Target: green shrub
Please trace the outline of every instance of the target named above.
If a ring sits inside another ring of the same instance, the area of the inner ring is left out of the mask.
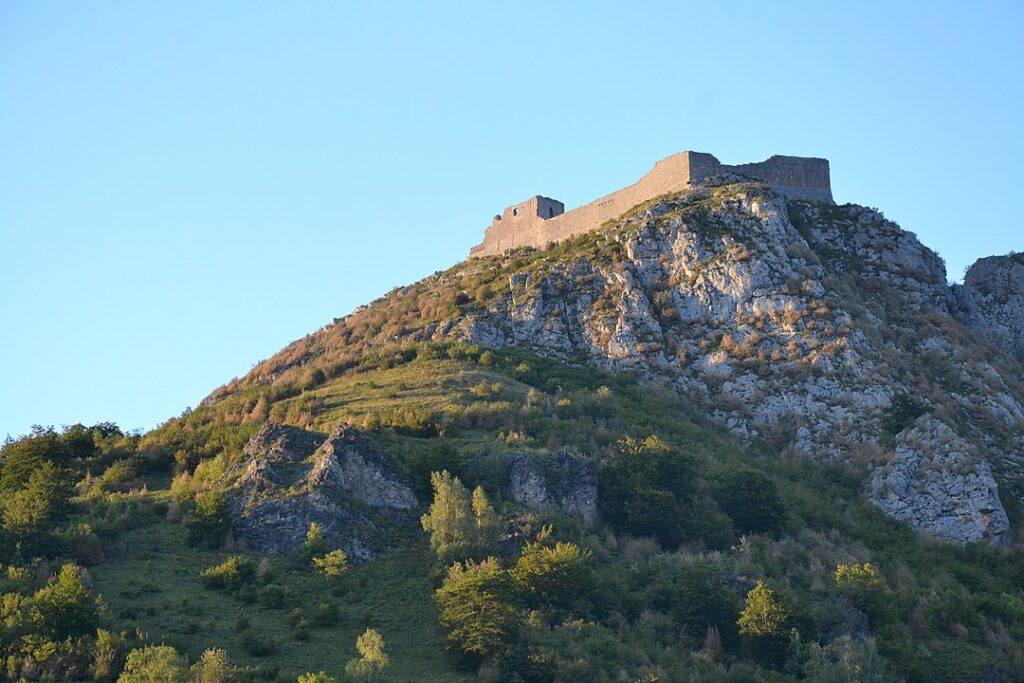
[[[111,464],[102,475],[102,480],[103,488],[110,491],[127,491],[138,483],[137,474],[137,468],[134,462],[128,459],[122,459]]]
[[[288,594],[282,586],[275,584],[271,584],[261,588],[258,592],[257,601],[261,606],[273,609],[281,609],[287,606],[288,598]]]
[[[612,527],[635,535],[654,536],[665,547],[674,548],[684,542],[697,539],[696,511],[698,507],[695,488],[696,463],[693,459],[676,452],[657,437],[649,437],[641,442],[626,436],[618,445],[618,452],[602,462],[599,479],[600,492],[599,497],[604,517]]]
[[[593,584],[592,570],[589,564],[592,553],[580,549],[575,543],[558,542],[552,547],[545,546],[537,541],[526,544],[520,557],[510,572],[520,593],[524,597],[527,605],[539,607],[554,606],[568,607],[586,596]]]
[[[336,679],[328,675],[323,671],[315,673],[308,673],[301,675],[297,678],[298,683],[336,683]]]
[[[133,650],[128,654],[124,669],[118,679],[118,683],[180,683],[186,680],[188,669],[188,661],[172,647],[165,645],[159,645]]]
[[[75,565],[65,564],[61,569],[57,576],[36,592],[32,600],[33,620],[39,625],[41,632],[57,637],[78,636],[95,631],[105,610],[105,604],[87,588],[83,581],[82,570]]]
[[[360,657],[349,661],[345,668],[346,674],[358,681],[364,681],[368,683],[382,680],[385,672],[390,665],[390,659],[386,653],[382,636],[375,629],[368,629],[357,638],[356,647]]]
[[[199,661],[191,667],[189,679],[190,683],[227,683],[236,680],[239,668],[231,664],[225,651],[220,649],[211,648],[204,651]]]
[[[309,631],[309,623],[304,617],[292,625],[292,635],[295,640],[302,641],[308,641],[310,636]]]
[[[348,571],[347,554],[342,550],[338,549],[330,552],[320,557],[314,557],[311,562],[318,572],[330,579],[335,579],[344,575]]]
[[[72,491],[68,481],[67,471],[46,460],[31,460],[31,468],[22,479],[19,467],[29,466],[30,462],[8,460],[0,470],[0,475],[5,483],[0,488],[0,533],[7,537],[0,549],[0,559],[10,557],[10,551],[17,546],[27,555],[53,555],[57,549],[53,529],[66,520]],[[3,448],[5,453],[20,441]],[[9,457],[18,455],[17,451]]]
[[[835,572],[836,589],[870,617],[875,628],[896,619],[896,608],[889,598],[888,591],[884,580],[870,563],[863,564],[839,564]],[[972,615],[974,610],[970,608]]]
[[[835,582],[837,587],[842,593],[857,596],[884,590],[884,582],[870,563],[863,564],[841,564],[836,567],[835,574]]]
[[[478,486],[471,496],[458,477],[454,477],[447,470],[430,474],[435,497],[428,511],[421,517],[421,525],[430,535],[431,546],[441,561],[461,560],[474,555],[478,557],[485,554],[493,547],[498,533],[499,521],[482,488]]]
[[[249,654],[255,657],[266,657],[272,655],[276,650],[276,644],[272,639],[259,636],[252,630],[247,630],[240,633],[239,642],[242,648]]]
[[[737,531],[741,533],[759,533],[776,534],[783,529],[785,521],[785,509],[774,482],[756,470],[746,469],[730,470],[719,476],[713,487],[712,496],[719,507],[732,521]]]
[[[706,563],[698,563],[681,569],[675,578],[670,599],[672,614],[676,621],[688,627],[690,632],[696,634],[703,634],[710,625],[716,628],[722,641],[726,643],[734,642],[737,634],[737,621],[739,617],[739,604],[735,594],[723,586],[721,572],[717,566]]]
[[[798,637],[794,636],[791,641],[787,659],[787,669],[800,672],[806,680],[826,683],[831,682],[883,683],[887,679],[882,662],[873,639],[855,640],[848,636],[842,636],[823,647],[816,643],[801,643]]]
[[[317,522],[311,522],[301,551],[302,556],[308,560],[312,560],[313,557],[324,554],[329,551],[329,547],[324,537],[323,532],[320,526]]]
[[[322,627],[334,625],[338,622],[339,618],[338,605],[331,600],[324,600],[315,604],[313,612],[312,620],[315,625]]]
[[[99,628],[96,632],[93,660],[90,672],[93,680],[101,682],[113,681],[116,675],[123,667],[127,651],[127,639],[124,634],[118,634]]]
[[[778,598],[774,590],[770,588],[762,581],[758,580],[756,586],[748,592],[745,606],[737,622],[740,628],[740,634],[759,636],[775,636],[784,634],[790,617],[790,611],[782,600]]]
[[[226,500],[221,493],[211,491],[197,497],[193,509],[186,518],[186,524],[189,542],[195,545],[203,545],[207,547],[216,547],[220,545],[230,527]]]
[[[466,653],[486,657],[494,655],[507,646],[510,637],[515,631],[520,621],[520,616],[514,602],[515,585],[509,573],[501,568],[495,558],[489,558],[477,564],[471,563],[452,565],[442,585],[435,594],[441,613],[441,623],[448,632],[448,638]]]
[[[242,556],[232,556],[219,564],[202,571],[200,575],[200,581],[205,588],[214,589],[235,590],[252,583],[256,579],[257,565],[252,559]]]
[[[239,588],[236,594],[238,600],[246,604],[253,604],[257,602],[259,594],[255,585],[247,584]]]
[[[884,433],[892,437],[897,435],[911,424],[919,417],[927,412],[927,406],[905,393],[898,393],[893,398],[888,410],[881,420],[881,427]]]

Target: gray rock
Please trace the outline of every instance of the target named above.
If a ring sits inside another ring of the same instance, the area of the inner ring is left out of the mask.
[[[283,462],[292,463],[299,462],[309,456],[323,441],[322,435],[289,425],[269,422],[263,425],[243,448],[243,452],[246,456],[268,462]]]
[[[514,453],[508,459],[508,491],[510,498],[531,509],[538,510],[557,508],[569,514],[576,515],[588,522],[597,518],[598,483],[595,465],[591,461],[575,457],[564,451],[559,451],[543,459],[537,459],[525,453]]]
[[[992,544],[999,544],[1008,528],[1008,518],[998,495],[998,488],[987,462],[971,457],[970,446],[946,425],[933,417],[923,416],[909,429],[899,433],[894,460],[877,470],[871,479],[869,498],[891,516],[906,521],[917,530],[938,537],[964,543],[986,540]]]
[[[301,547],[311,523],[318,523],[329,543],[346,551],[352,561],[368,561],[386,546],[386,529],[390,524],[410,521],[409,511],[418,504],[413,492],[398,476],[390,456],[376,447],[361,433],[345,424],[339,425],[326,440],[315,433],[284,425],[268,424],[261,428],[243,450],[246,458],[229,476],[237,476],[229,491],[232,521],[239,536],[255,549],[266,552],[292,552]]]
[[[409,510],[419,504],[412,490],[401,481],[390,456],[374,446],[361,432],[343,423],[334,430],[315,455],[313,466],[307,478],[307,487],[332,492],[338,497],[349,496],[369,506],[399,510]]]
[[[963,285],[956,285],[953,289],[958,305],[957,316],[969,327],[997,347],[1007,350],[1024,360],[1024,254],[1013,254],[1005,256],[996,256],[978,259],[965,274]]]

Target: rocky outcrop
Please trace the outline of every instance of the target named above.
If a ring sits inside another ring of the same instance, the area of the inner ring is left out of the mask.
[[[243,448],[243,454],[249,458],[271,463],[297,463],[309,456],[323,441],[322,435],[293,426],[276,423],[265,423]]]
[[[788,200],[765,186],[724,177],[699,190],[653,198],[618,219],[543,252],[520,251],[509,256],[476,259],[394,292],[294,345],[257,368],[246,381],[265,384],[347,344],[356,334],[364,345],[424,341],[468,341],[492,348],[517,347],[568,363],[592,365],[669,385],[686,395],[690,404],[742,439],[767,442],[775,451],[817,459],[870,463],[864,490],[872,501],[915,528],[954,541],[998,540],[1001,530],[999,496],[1024,495],[1024,369],[1012,353],[997,353],[961,324],[961,320],[1004,349],[1020,340],[1020,256],[977,265],[961,288],[949,288],[942,260],[914,236],[869,207]],[[539,506],[549,500],[545,476],[524,468],[520,497]],[[938,423],[915,431],[913,445],[896,437],[923,413]],[[424,302],[449,296],[448,314],[419,315]],[[902,396],[921,408],[911,416],[902,415]],[[381,327],[381,309],[398,318]],[[948,449],[947,439],[973,447]],[[874,481],[889,483],[876,491]]]
[[[1024,253],[982,258],[975,262],[965,275],[963,285],[956,285],[953,289],[958,304],[957,315],[969,327],[994,345],[1024,359]]]
[[[291,552],[301,547],[311,523],[318,523],[329,543],[345,550],[353,561],[371,560],[384,546],[385,527],[411,519],[406,513],[418,504],[413,492],[398,476],[390,456],[374,446],[363,434],[345,424],[338,425],[325,440],[315,433],[284,425],[268,424],[263,426],[244,448],[245,459],[233,474],[237,477],[229,491],[232,520],[239,535],[254,549],[267,552]]]
[[[740,438],[764,440],[781,449],[819,459],[876,458],[878,451],[888,451],[880,480],[893,476],[889,493],[870,497],[887,512],[926,532],[957,542],[998,539],[1005,529],[993,473],[995,467],[1006,482],[1024,481],[1019,435],[1024,429],[1023,393],[1012,368],[998,366],[964,336],[950,310],[955,307],[941,258],[872,208],[792,202],[757,186],[737,185],[665,198],[594,234],[593,245],[557,259],[538,256],[531,270],[508,274],[508,293],[489,302],[486,310],[429,330],[431,339],[461,338],[492,347],[518,346],[568,362],[582,362],[669,383],[690,396]],[[918,451],[934,467],[918,467],[901,489],[910,451],[894,452],[880,435],[895,409],[894,399],[903,394],[916,397],[945,427],[917,431]],[[944,454],[947,431],[977,449],[957,451],[956,465]]]
[[[374,446],[361,432],[343,423],[334,430],[315,455],[313,465],[306,482],[307,487],[333,493],[337,497],[350,497],[372,507],[400,510],[408,510],[417,506],[417,500],[411,489],[401,481],[390,456]]]
[[[558,451],[543,459],[537,459],[525,453],[513,453],[508,460],[508,494],[510,498],[531,509],[540,510],[556,508],[568,514],[578,516],[588,523],[597,518],[598,484],[596,469],[591,461],[576,457],[564,451]]]
[[[970,446],[945,424],[931,417],[920,417],[913,427],[898,434],[894,460],[875,472],[870,485],[869,498],[892,517],[906,521],[917,530],[931,535],[964,543],[984,539],[997,544],[1008,529],[1008,519],[998,494],[998,488],[987,462],[972,455]]]

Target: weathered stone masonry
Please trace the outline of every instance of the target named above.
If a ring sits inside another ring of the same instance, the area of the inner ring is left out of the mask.
[[[652,170],[634,184],[565,213],[561,201],[539,195],[519,204],[506,208],[500,216],[496,216],[485,232],[484,241],[470,250],[470,258],[499,254],[513,248],[527,246],[539,248],[597,228],[606,221],[624,213],[641,202],[666,193],[682,191],[700,183],[709,177],[729,173],[743,176],[768,183],[772,188],[790,198],[832,203],[829,163],[827,159],[775,155],[762,162],[727,166],[710,154],[687,151],[659,160]]]

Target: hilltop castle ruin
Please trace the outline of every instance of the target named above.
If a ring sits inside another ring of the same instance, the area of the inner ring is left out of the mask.
[[[827,159],[775,155],[762,162],[737,165],[724,165],[712,154],[685,151],[658,161],[650,171],[634,184],[567,212],[560,201],[539,195],[504,210],[502,214],[496,216],[485,232],[484,241],[470,250],[470,258],[499,254],[509,249],[527,246],[539,248],[597,228],[603,223],[624,213],[641,202],[663,194],[685,190],[712,176],[734,174],[764,182],[780,193],[792,199],[826,202],[832,202],[829,163]]]

